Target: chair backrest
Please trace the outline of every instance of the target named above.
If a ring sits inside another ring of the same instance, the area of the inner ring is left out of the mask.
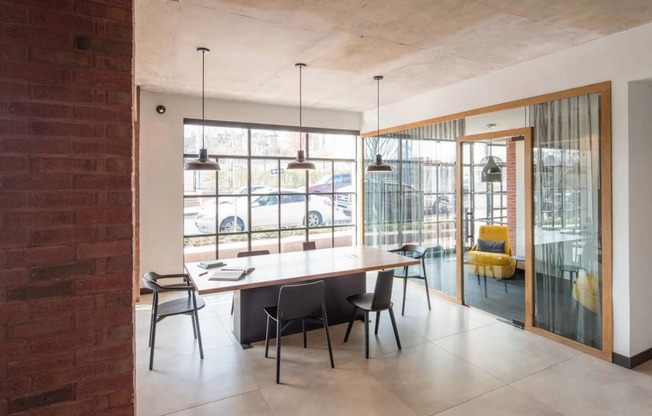
[[[252,251],[248,251],[236,253],[238,258],[243,257],[249,257],[263,255],[269,255],[271,251],[267,250],[256,250]]]
[[[160,276],[157,272],[147,272],[142,275],[142,280],[146,288],[151,290],[155,292],[162,291],[164,290],[164,287],[158,284],[156,281]]]
[[[427,251],[428,248],[413,244],[405,244],[398,250],[403,252],[408,257],[416,258],[418,259],[423,258]]]
[[[307,242],[303,242],[303,251],[314,250],[316,249],[316,243],[313,241],[309,241]]]
[[[512,255],[511,247],[509,243],[509,227],[502,225],[482,225],[479,229],[479,234],[478,238],[482,240],[490,241],[495,242],[505,242],[505,254]]]
[[[392,289],[394,278],[394,270],[392,269],[380,271],[378,274],[375,286],[371,307],[375,310],[389,307],[391,301]]]
[[[325,284],[323,280],[301,284],[281,286],[279,293],[278,304],[278,316],[280,320],[288,320],[302,317],[313,316],[319,311],[324,303],[325,295]]]

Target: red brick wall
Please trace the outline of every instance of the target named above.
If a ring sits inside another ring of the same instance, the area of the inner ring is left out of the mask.
[[[131,177],[132,170],[133,0],[0,0],[0,415],[134,415],[133,384],[132,206]]]

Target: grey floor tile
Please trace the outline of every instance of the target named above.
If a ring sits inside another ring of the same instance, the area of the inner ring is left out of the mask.
[[[548,339],[500,322],[456,335],[434,341],[438,345],[508,384],[512,382],[580,354],[580,352]]]
[[[439,416],[563,416],[562,414],[534,399],[509,385],[498,389],[468,401],[445,411],[437,414]]]
[[[396,396],[408,405],[417,415],[431,415],[505,385],[501,381],[432,343],[416,346],[369,360],[364,360],[349,364],[346,368],[359,369],[371,375]]]
[[[583,354],[513,383],[514,387],[568,416],[574,415],[613,416],[621,415],[636,416],[652,416],[652,365],[648,365],[636,371],[629,370],[588,355]]]

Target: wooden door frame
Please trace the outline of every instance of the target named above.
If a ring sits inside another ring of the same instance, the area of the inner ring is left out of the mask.
[[[525,203],[525,247],[526,251],[525,270],[525,323],[526,329],[532,329],[534,320],[534,297],[533,274],[533,234],[532,159],[532,149],[533,127],[525,127],[456,137],[457,176],[456,201],[457,231],[456,235],[457,255],[457,293],[458,303],[464,304],[464,293],[463,230],[463,179],[463,172],[464,166],[462,149],[464,144],[508,137],[523,137],[524,141]]]

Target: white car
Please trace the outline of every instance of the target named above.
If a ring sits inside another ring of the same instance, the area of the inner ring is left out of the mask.
[[[268,192],[275,192],[267,188],[257,190],[252,194],[250,207],[251,211],[252,230],[269,229],[279,228],[279,207],[280,209],[280,228],[288,228],[301,227],[307,224],[310,228],[331,223],[332,219],[332,203],[330,198],[313,195],[309,196],[309,209],[306,221],[306,195],[293,189],[281,189],[280,194]],[[217,224],[221,232],[236,232],[248,230],[249,223],[248,216],[247,197],[234,197],[222,201],[217,208],[217,221],[216,217],[216,208],[214,202],[205,205],[195,219],[195,224],[199,231],[205,233],[215,233]]]

